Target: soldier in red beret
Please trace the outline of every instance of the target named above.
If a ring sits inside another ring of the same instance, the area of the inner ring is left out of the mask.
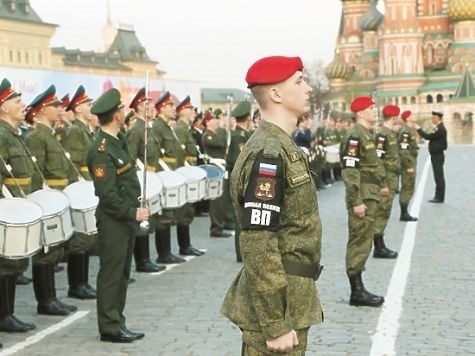
[[[315,187],[305,154],[293,141],[291,136],[296,126],[298,117],[309,111],[311,88],[304,80],[302,75],[303,63],[299,57],[274,56],[260,59],[249,68],[246,78],[248,86],[262,111],[262,121],[241,151],[231,175],[231,195],[237,218],[242,229],[239,239],[243,264],[243,268],[233,282],[221,307],[221,312],[242,329],[242,355],[267,354],[271,352],[305,354],[308,332],[311,325],[322,322],[322,311],[315,283],[321,271],[321,225]]]
[[[389,189],[389,195],[381,195],[381,199],[377,207],[375,219],[374,242],[374,246],[373,257],[378,258],[396,258],[398,253],[387,248],[384,241],[384,233],[392,210],[393,200],[397,190],[400,170],[400,164],[399,151],[397,147],[397,136],[393,129],[394,121],[399,118],[400,109],[397,105],[389,104],[382,109],[383,117],[383,122],[376,135],[376,148],[378,157],[384,170],[386,184]]]
[[[401,182],[399,198],[399,203],[401,212],[400,217],[400,221],[406,222],[417,221],[417,217],[411,216],[408,210],[408,207],[415,190],[415,186],[417,167],[417,159],[419,147],[417,141],[417,135],[415,129],[411,128],[412,124],[409,119],[412,113],[410,110],[402,112],[401,117],[404,123],[398,135],[398,145],[401,164]]]
[[[379,306],[385,301],[382,296],[375,295],[366,290],[362,279],[362,275],[368,257],[371,251],[375,229],[374,221],[378,204],[382,196],[389,196],[389,191],[380,167],[373,133],[378,121],[377,109],[373,98],[368,96],[362,96],[354,99],[351,104],[351,111],[355,114],[357,122],[347,133],[340,146],[340,158],[342,169],[342,176],[346,190],[346,204],[348,215],[348,225],[349,233],[346,254],[346,271],[351,287],[351,294],[349,304],[355,306]]]

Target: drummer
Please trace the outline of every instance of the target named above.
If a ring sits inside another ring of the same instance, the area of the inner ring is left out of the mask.
[[[25,107],[20,94],[13,89],[8,79],[3,79],[0,85],[0,153],[2,160],[0,160],[0,175],[3,186],[10,192],[13,197],[23,197],[31,191],[31,178],[33,171],[33,167],[23,144],[22,139],[19,133],[19,126],[24,117],[23,115]],[[14,259],[9,259],[1,256],[0,250],[0,331],[7,332],[25,332],[36,328],[34,324],[24,322],[18,319],[13,315],[15,302],[16,280],[16,276],[24,272],[28,267],[28,258]],[[3,163],[9,164],[11,168],[9,172]],[[4,198],[3,192],[0,189],[0,197]],[[15,156],[11,156],[14,151]]]
[[[84,87],[80,85],[66,107],[66,112],[73,113],[74,119],[64,139],[63,143],[65,151],[69,153],[71,161],[75,168],[70,170],[70,184],[79,180],[92,180],[88,170],[86,161],[88,148],[93,141],[94,133],[93,121],[96,117],[91,112],[92,100],[86,92]],[[67,267],[68,283],[69,287],[68,292],[68,297],[80,299],[96,299],[96,290],[88,283],[89,269],[89,253],[97,242],[97,234],[91,234],[75,233],[67,242]]]
[[[55,85],[51,86],[35,97],[28,106],[25,120],[30,123],[35,123],[35,128],[26,136],[26,144],[31,154],[36,160],[36,168],[33,173],[32,182],[32,191],[41,190],[45,184],[51,188],[61,190],[65,188],[69,182],[68,177],[70,168],[70,164],[60,144],[54,137],[53,126],[58,118],[58,107],[60,103],[57,98]],[[52,315],[65,315],[77,310],[76,306],[65,304],[56,298],[54,267],[63,258],[64,252],[63,244],[48,246],[33,257],[33,283],[34,291],[37,302],[37,314]]]
[[[151,127],[152,121],[149,121],[149,128],[147,128],[147,158],[145,163],[144,154],[145,122],[146,110],[150,120],[152,115],[150,115],[153,108],[144,106],[146,105],[145,87],[143,87],[137,93],[128,107],[132,109],[130,115],[133,119],[134,123],[127,132],[127,137],[129,152],[133,158],[143,166],[143,169],[154,172],[158,171],[158,161],[160,154],[160,141],[155,137],[151,131]],[[143,272],[147,273],[163,271],[167,267],[155,264],[150,259],[149,234],[142,234],[135,237],[134,244],[134,259],[137,272]],[[155,216],[150,221],[154,221],[159,217]]]

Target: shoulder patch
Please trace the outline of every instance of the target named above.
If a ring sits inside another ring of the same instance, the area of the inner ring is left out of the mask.
[[[360,143],[358,139],[359,138],[349,138],[347,141],[345,149],[342,159],[343,161],[344,167],[347,167],[352,168],[357,166],[357,162],[359,162],[359,149]]]
[[[106,166],[104,165],[95,165],[93,169],[93,173],[95,178],[100,179],[104,177],[106,173]]]

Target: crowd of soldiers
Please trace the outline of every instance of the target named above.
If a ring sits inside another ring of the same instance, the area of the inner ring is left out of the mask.
[[[106,177],[106,167],[91,171],[87,159],[93,143],[99,141],[97,152],[106,151],[105,142],[98,136],[103,135],[98,118],[100,108],[93,109],[93,100],[81,84],[73,95],[66,94],[59,100],[54,84],[39,94],[26,106],[20,95],[6,78],[0,85],[0,156],[1,198],[26,197],[31,193],[44,189],[62,190],[74,182]],[[152,172],[173,171],[182,166],[212,163],[221,168],[223,172],[231,170],[244,143],[259,123],[259,110],[253,111],[250,102],[237,103],[230,113],[224,113],[221,109],[198,111],[187,96],[177,103],[170,92],[166,91],[153,104],[147,96],[145,86],[139,90],[129,104],[121,132],[126,139],[128,150],[137,168]],[[76,306],[64,303],[56,297],[55,273],[62,270],[61,262],[67,262],[68,298],[97,299],[99,326],[107,323],[109,302],[125,292],[118,281],[120,271],[98,274],[98,283],[108,283],[108,291],[99,293],[88,282],[90,255],[103,248],[97,233],[89,234],[75,232],[66,242],[45,247],[32,255],[14,259],[0,254],[0,332],[25,332],[36,329],[35,325],[18,319],[14,314],[16,285],[32,282],[39,315],[66,315],[77,310]],[[190,226],[195,216],[210,215],[210,238],[230,238],[237,225],[229,197],[229,186],[225,175],[223,193],[218,199],[187,204],[178,209],[163,209],[160,213],[149,216],[150,232],[138,233],[134,240],[133,253],[137,272],[158,272],[164,270],[166,264],[186,263],[184,256],[201,256],[205,252],[191,244]],[[171,226],[176,226],[179,253],[173,253],[171,249]],[[155,262],[150,260],[149,236],[154,236],[157,258]],[[32,280],[24,275],[31,260]],[[118,252],[113,244],[106,248],[111,256]],[[124,339],[144,337],[129,332]],[[148,153],[144,158],[145,145]]]

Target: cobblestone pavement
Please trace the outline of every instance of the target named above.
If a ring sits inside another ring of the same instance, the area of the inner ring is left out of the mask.
[[[19,286],[17,290],[16,316],[25,321],[34,322],[39,329],[25,334],[12,334],[0,333],[0,340],[4,345],[0,355],[16,351],[15,355],[201,355],[240,355],[240,337],[238,329],[219,314],[219,308],[227,288],[241,266],[235,262],[233,239],[211,239],[208,233],[209,217],[199,217],[192,225],[193,245],[207,250],[206,254],[157,275],[132,273],[136,281],[129,288],[126,311],[129,329],[146,332],[146,338],[131,344],[112,344],[98,342],[94,301],[79,301],[66,298],[66,272],[56,273],[58,296],[67,302],[76,304],[85,315],[78,313],[69,318],[36,315],[32,285]],[[428,176],[420,211],[410,269],[403,300],[403,308],[394,349],[398,355],[460,355],[473,354],[475,349],[475,275],[473,262],[475,258],[475,210],[472,202],[475,196],[475,147],[471,146],[449,147],[445,166],[447,185],[446,204],[431,204],[426,201],[432,197],[434,186],[431,170]],[[325,315],[325,322],[310,329],[308,355],[369,355],[375,330],[382,309],[348,306],[349,287],[344,268],[344,258],[347,234],[343,183],[337,182],[330,188],[319,192],[319,201],[324,230],[323,257],[324,270],[318,284]],[[364,277],[367,288],[374,293],[385,294],[396,262],[389,260],[376,260],[370,257]],[[395,204],[385,239],[389,247],[398,250],[402,244],[406,224],[398,221],[399,207]],[[91,281],[94,282],[98,267],[98,257],[91,257]],[[419,174],[428,156],[426,147],[422,147],[419,159]]]

